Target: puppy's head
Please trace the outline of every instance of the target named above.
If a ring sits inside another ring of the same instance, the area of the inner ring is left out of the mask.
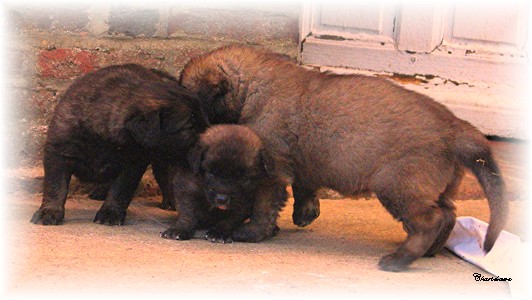
[[[221,209],[241,209],[250,205],[255,198],[254,194],[259,185],[263,184],[269,175],[269,170],[272,166],[265,166],[270,163],[260,138],[250,129],[244,126],[234,125],[217,125],[209,128],[206,132],[202,134],[199,141],[189,154],[189,161],[193,170],[197,175],[202,177],[205,183],[205,191],[210,204]]]
[[[242,104],[246,97],[247,91],[246,81],[240,69],[242,60],[246,55],[241,48],[225,47],[195,58],[186,64],[180,76],[180,83],[185,87],[198,94],[202,101],[203,110],[207,113],[210,122],[214,124],[231,123],[237,123],[241,113]],[[237,62],[234,57],[240,57]]]
[[[125,125],[126,128],[137,143],[147,148],[155,148],[169,154],[183,153],[189,150],[197,140],[200,134],[207,128],[208,124],[207,118],[201,109],[200,102],[193,94],[181,88],[177,88],[173,82],[170,86],[164,86],[162,82],[161,85],[153,88],[158,91],[158,95],[150,95],[150,99],[144,101],[141,109],[128,120]]]

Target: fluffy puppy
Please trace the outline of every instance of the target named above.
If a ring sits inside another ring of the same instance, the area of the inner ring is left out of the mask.
[[[276,234],[280,230],[275,224],[278,213],[282,208],[287,198],[285,186],[279,183],[275,177],[270,176],[269,171],[266,167],[267,161],[271,160],[265,150],[259,137],[247,127],[235,125],[217,125],[209,128],[202,134],[198,143],[190,152],[189,161],[196,178],[190,178],[191,183],[200,178],[201,183],[194,183],[193,187],[202,183],[205,201],[196,201],[201,197],[176,200],[176,208],[178,212],[178,219],[175,225],[162,233],[162,237],[173,239],[189,239],[193,237],[195,230],[203,224],[212,225],[206,234],[206,238],[212,242],[251,241],[258,241]],[[245,223],[252,215],[257,217]]]
[[[279,55],[263,50],[239,46],[227,46],[195,58],[185,66],[180,79],[182,85],[202,96],[202,105],[211,121],[245,124],[258,134],[274,161],[276,176],[293,187],[296,206],[304,207],[316,202],[315,191],[322,187],[331,188],[345,195],[356,195],[362,192],[373,192],[393,217],[402,222],[408,237],[394,253],[382,257],[379,264],[383,270],[401,271],[422,255],[432,256],[442,248],[455,223],[454,206],[451,199],[457,189],[465,166],[476,175],[488,199],[491,213],[489,226],[484,244],[484,251],[490,251],[507,219],[508,203],[505,197],[505,186],[486,139],[481,132],[469,123],[459,119],[442,105],[423,95],[403,88],[385,79],[356,75],[333,75],[305,69]],[[254,214],[250,219],[266,217]]]
[[[34,214],[31,220],[34,224],[57,225],[63,221],[65,211],[64,207],[68,192],[69,182],[73,174],[85,182],[111,183],[105,201],[96,215],[94,222],[111,225],[120,225],[124,223],[127,209],[140,180],[147,167],[151,163],[157,180],[163,193],[163,207],[173,207],[173,190],[170,184],[169,171],[170,166],[180,169],[188,169],[186,155],[200,134],[208,125],[195,97],[179,85],[175,78],[163,72],[132,64],[105,67],[80,77],[62,95],[56,107],[50,124],[44,149],[44,188],[42,205]]]

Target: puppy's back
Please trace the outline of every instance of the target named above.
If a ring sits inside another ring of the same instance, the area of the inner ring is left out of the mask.
[[[94,134],[104,136],[111,139],[118,138],[122,133],[125,122],[135,114],[145,114],[170,104],[170,99],[177,98],[167,92],[172,88],[179,86],[177,80],[172,76],[161,71],[155,71],[136,64],[127,64],[109,66],[87,74],[75,80],[59,99],[49,130],[49,139],[59,139],[63,136],[72,135],[87,135]]]

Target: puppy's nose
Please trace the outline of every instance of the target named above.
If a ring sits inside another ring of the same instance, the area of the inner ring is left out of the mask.
[[[231,198],[227,195],[223,194],[216,194],[215,199],[214,199],[216,204],[219,205],[227,205],[229,203],[230,199]]]

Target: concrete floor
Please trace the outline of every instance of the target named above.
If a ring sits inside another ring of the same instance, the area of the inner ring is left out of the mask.
[[[309,297],[313,298],[348,297],[370,295],[402,297],[438,296],[499,298],[511,295],[506,282],[476,282],[472,275],[476,272],[492,276],[445,250],[434,258],[422,258],[415,262],[409,271],[401,273],[381,272],[376,265],[380,257],[394,250],[405,237],[401,224],[393,220],[376,199],[357,199],[322,200],[322,214],[314,223],[305,228],[299,228],[291,223],[292,199],[282,213],[279,222],[281,232],[275,238],[256,244],[239,243],[227,244],[214,244],[202,239],[201,232],[191,241],[175,241],[162,239],[157,235],[171,224],[176,213],[158,209],[159,197],[137,197],[128,210],[127,225],[118,227],[110,227],[91,223],[101,203],[80,194],[73,195],[67,200],[65,224],[58,226],[33,225],[29,221],[34,211],[39,207],[42,195],[27,183],[43,174],[40,168],[23,168],[6,172],[11,183],[3,202],[9,209],[9,217],[5,218],[5,253],[7,265],[4,271],[5,285],[4,298],[52,296],[56,298],[113,298],[126,296],[188,299],[192,296],[203,296],[229,298]],[[527,201],[523,201],[525,184],[522,144],[494,143],[494,148],[513,198],[522,201],[511,201],[511,217],[506,229],[529,241],[527,223],[528,215]],[[467,215],[488,221],[489,212],[486,199],[456,201],[458,215]],[[464,182],[461,196],[479,193],[477,182],[468,177]]]

